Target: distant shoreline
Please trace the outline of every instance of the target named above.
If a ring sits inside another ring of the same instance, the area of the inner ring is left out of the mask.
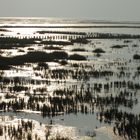
[[[60,26],[56,25],[58,26],[53,25],[55,26],[49,25],[34,25],[36,26],[32,25],[25,25],[27,24],[23,25],[16,25],[12,24],[14,25],[0,25],[0,28],[140,28],[140,26],[132,26],[134,25],[130,26],[126,25],[127,26],[123,25],[118,26],[120,25],[116,26],[118,25],[114,26],[104,26],[100,25],[98,26],[92,25],[94,26],[90,25],[92,26],[88,25],[80,25],[82,26],[78,25],[58,25]]]
[[[84,18],[67,18],[63,17],[65,18],[59,17],[0,17],[0,20],[14,21],[16,20],[29,21],[34,20],[36,22],[38,20],[42,22],[43,21],[45,21],[51,23],[55,22],[56,23],[70,23],[85,24],[140,24],[140,21],[130,21],[125,20],[119,21],[121,20],[114,20],[100,19]]]

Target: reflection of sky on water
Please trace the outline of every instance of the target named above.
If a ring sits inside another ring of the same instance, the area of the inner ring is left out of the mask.
[[[80,32],[85,32],[89,33],[87,32],[100,33],[109,33],[124,34],[140,34],[140,28],[39,28],[41,29],[37,28],[10,28],[8,29],[12,31],[13,32],[9,32],[5,33],[8,34],[12,35],[14,33],[15,36],[18,33],[25,35],[31,35],[35,33],[37,31],[46,31],[44,30],[49,31],[65,31]]]
[[[55,18],[0,18],[0,26],[3,25],[9,25],[16,26],[14,25],[29,26],[48,26],[52,27],[57,26],[59,27],[60,26],[61,28],[54,28],[30,29],[26,28],[22,29],[9,29],[16,33],[20,32],[22,34],[26,34],[28,30],[28,34],[30,34],[34,32],[34,31],[41,30],[61,31],[72,31],[89,32],[94,32],[111,33],[122,33],[139,34],[140,32],[140,28],[115,28],[103,28],[98,27],[99,26],[140,26],[140,24],[138,23],[119,23],[105,23],[104,21],[100,22],[96,22],[91,20],[84,21],[82,20],[72,19],[74,20],[69,19]],[[78,26],[97,26],[97,27],[95,28],[78,28]],[[61,27],[64,26],[77,26],[77,28],[63,28]]]
[[[6,115],[13,116],[17,116],[17,118],[33,119],[38,121],[42,123],[49,124],[51,119],[52,121],[52,123],[55,124],[60,124],[60,125],[76,127],[79,131],[82,134],[80,135],[85,135],[85,132],[90,131],[94,131],[95,128],[97,127],[97,128],[102,126],[106,124],[102,123],[104,124],[100,124],[99,120],[98,122],[95,115],[89,114],[86,115],[79,113],[77,115],[71,114],[66,115],[66,114],[63,116],[58,116],[51,118],[53,117],[48,118],[50,117],[42,118],[43,117],[39,114],[25,113],[16,113],[16,114],[11,112],[3,113],[5,112],[1,113],[0,114],[1,115]]]

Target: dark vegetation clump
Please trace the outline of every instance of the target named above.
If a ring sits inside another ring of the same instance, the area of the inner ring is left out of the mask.
[[[22,39],[14,37],[12,38],[8,37],[10,38],[0,38],[0,47],[3,48],[7,48],[13,46],[13,45],[18,47],[22,46],[20,47],[24,46],[26,47],[28,45],[35,44],[39,44],[54,45],[60,45],[64,46],[69,45],[73,45],[73,42],[69,41],[63,41],[49,40],[45,40],[45,41],[40,38],[22,38]]]
[[[43,62],[39,62],[37,66],[37,67],[34,68],[34,70],[41,70],[46,69],[44,70],[49,69],[49,65],[47,63]]]
[[[1,28],[0,27],[0,32],[10,32],[10,30],[5,29]]]
[[[138,47],[138,44],[133,44],[132,47]]]
[[[33,51],[35,49],[33,48],[28,48],[29,51]]]
[[[38,66],[43,68],[48,69],[49,67],[47,63],[40,62],[39,64],[38,62]]]
[[[52,58],[56,60],[59,59],[65,59],[63,60],[68,59],[68,54],[67,53],[63,51],[59,52],[57,51],[55,51],[51,53],[50,52],[50,56],[52,56]]]
[[[124,48],[125,47],[129,47],[126,45],[113,45],[115,46],[111,46],[111,48],[118,49]]]
[[[49,46],[45,46],[44,49],[49,50],[62,50],[61,47]]]
[[[20,48],[26,47],[30,47],[29,46],[28,44],[1,44],[0,42],[0,49],[7,49],[5,50],[9,49]]]
[[[49,34],[47,33],[52,34],[66,34],[69,35],[67,34],[72,35],[86,35],[86,33],[84,32],[76,32],[62,31],[37,31],[37,33],[42,34],[47,34],[45,33]]]
[[[95,53],[105,53],[105,52],[102,48],[98,48],[92,51]]]
[[[10,58],[6,57],[2,57],[1,55],[0,60],[0,65],[1,65],[0,69],[9,69],[9,66],[12,65],[23,65],[25,63],[30,63],[45,62],[50,62],[61,59],[63,60],[68,59],[68,54],[65,52],[59,52],[55,51],[51,53],[39,52],[28,52],[28,53],[24,55],[16,56]]]
[[[84,56],[77,54],[72,54],[74,55],[70,55],[68,59],[71,60],[78,60],[78,61],[82,60],[86,60],[88,59]]]
[[[133,41],[131,40],[124,40],[124,43],[131,43]]]
[[[8,37],[10,38],[0,38],[0,44],[11,44],[9,45],[16,44],[24,45],[27,44],[35,44],[37,43],[34,41],[38,41],[36,40],[41,41],[41,39],[32,39],[34,38],[30,39],[26,38],[20,39],[15,37],[14,39],[14,37],[12,38]]]
[[[26,52],[24,50],[20,49],[19,48],[18,52]]]
[[[41,44],[52,45],[60,45],[64,46],[69,45],[73,45],[73,42],[67,41],[58,41],[48,40],[50,41],[46,40],[48,41],[41,41],[40,45]]]
[[[79,65],[75,63],[71,65],[74,67],[77,68],[79,67]]]
[[[63,65],[63,66],[68,64],[69,63],[65,60],[61,60],[60,62],[59,60],[59,64]]]
[[[10,66],[6,63],[4,63],[4,58],[2,61],[1,59],[2,57],[0,55],[0,70],[8,70],[12,67]]]
[[[25,121],[22,119],[23,120],[18,120],[18,126],[17,126],[14,124],[10,125],[6,125],[0,124],[0,136],[2,136],[6,138],[7,140],[9,136],[9,139],[16,140],[24,140],[22,139],[26,140],[24,139],[29,140],[41,140],[41,139],[39,134],[35,132],[35,134],[32,134],[33,130],[34,132],[34,127],[35,123],[34,125],[33,121],[27,120],[29,121]],[[48,127],[49,126],[46,126],[45,133],[46,136],[48,136],[49,136]],[[46,140],[48,140],[48,138],[46,137]]]
[[[69,40],[73,43],[86,44],[88,44],[90,41],[85,38],[78,38],[74,39]]]
[[[119,135],[120,136],[125,138],[123,139],[139,140],[140,138],[140,116],[138,115],[133,115],[135,114],[119,111],[119,110],[115,108],[110,108],[112,109],[107,109],[107,110],[102,112],[101,114],[100,112],[100,117],[105,117],[104,118],[104,120],[105,122],[110,124],[112,120],[115,120],[115,124],[113,128],[113,131],[115,135]],[[102,120],[103,118],[101,119]]]
[[[140,59],[140,55],[138,54],[134,54],[133,59]]]
[[[137,70],[140,71],[140,65],[138,68],[137,66]]]
[[[95,53],[97,54],[94,56],[99,57],[102,55],[100,53]]]
[[[82,48],[76,48],[71,50],[74,52],[85,52],[86,50]]]

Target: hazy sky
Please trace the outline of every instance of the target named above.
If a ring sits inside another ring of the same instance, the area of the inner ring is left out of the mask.
[[[0,0],[0,17],[28,17],[56,17],[77,18],[87,18],[101,20],[130,21],[140,21],[140,0]]]

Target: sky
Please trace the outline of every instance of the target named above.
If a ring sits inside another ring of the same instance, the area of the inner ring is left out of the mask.
[[[100,20],[123,21],[140,21],[140,0],[0,0],[0,17],[51,17],[72,18],[85,19]]]

